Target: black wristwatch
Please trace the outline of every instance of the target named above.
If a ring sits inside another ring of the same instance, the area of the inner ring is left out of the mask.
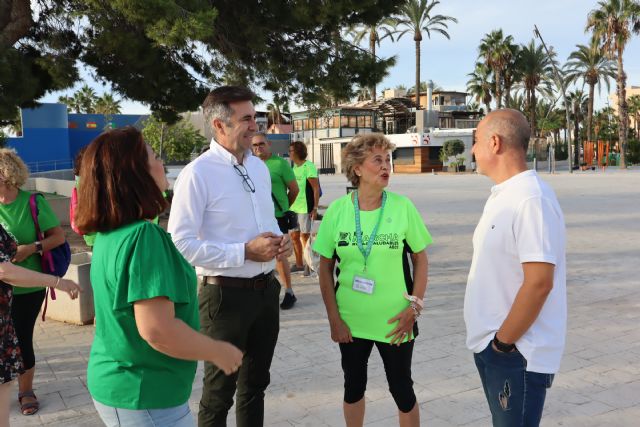
[[[43,246],[41,242],[39,241],[35,241],[36,253],[43,255]]]
[[[504,343],[498,340],[497,336],[497,332],[494,336],[493,342],[497,349],[501,352],[507,353],[513,351],[516,347],[515,343],[510,344]]]

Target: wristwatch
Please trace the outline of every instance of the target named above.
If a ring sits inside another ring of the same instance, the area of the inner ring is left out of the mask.
[[[35,241],[36,252],[41,255],[43,255],[43,246],[41,241]]]
[[[510,344],[504,343],[500,341],[497,337],[497,332],[494,337],[493,342],[497,349],[501,352],[507,353],[513,351],[516,347],[515,343]]]

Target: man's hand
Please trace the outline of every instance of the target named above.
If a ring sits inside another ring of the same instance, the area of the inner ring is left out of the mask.
[[[17,247],[17,251],[14,257],[11,261],[15,263],[17,263],[21,262],[27,258],[35,253],[35,244],[28,244],[24,245],[20,245]]]
[[[283,239],[283,236],[278,236],[270,232],[264,232],[245,244],[245,259],[260,262],[265,262],[273,260],[280,253],[280,246]]]
[[[279,248],[277,257],[279,261],[281,260],[285,260],[291,255],[292,251],[292,243],[289,235],[285,233],[282,237]]]

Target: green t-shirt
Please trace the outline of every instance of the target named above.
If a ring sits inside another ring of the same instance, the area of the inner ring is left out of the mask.
[[[278,218],[282,217],[285,211],[289,209],[288,193],[287,190],[290,182],[296,179],[292,168],[286,160],[276,155],[272,155],[265,163],[270,173],[272,187],[271,191],[278,203],[274,202],[275,212],[275,217]]]
[[[88,366],[87,379],[88,388],[93,398],[104,405],[132,410],[169,408],[184,404],[189,398],[198,362],[177,359],[154,350],[140,335],[136,325],[133,305],[136,301],[165,296],[175,304],[175,316],[195,330],[199,329],[197,293],[197,281],[195,271],[176,249],[168,233],[158,226],[146,221],[137,221],[114,230],[97,234],[94,246],[90,276],[94,294],[96,328]]]
[[[313,162],[307,160],[301,166],[294,165],[293,170],[299,188],[299,192],[294,202],[290,208],[291,211],[302,214],[309,213],[309,209],[307,203],[306,191],[308,191],[307,186],[307,178],[318,178],[317,168]]]
[[[19,190],[16,200],[8,204],[0,204],[0,223],[18,243],[18,245],[31,244],[37,240],[35,226],[31,213],[29,201],[31,193],[23,190]],[[51,229],[60,225],[59,221],[49,204],[44,198],[37,196],[38,218],[38,222],[43,233]],[[15,264],[34,271],[41,272],[41,256],[35,253],[23,261]],[[15,286],[13,290],[14,294],[23,294],[36,292],[44,289],[43,287],[33,288],[23,288]]]
[[[338,265],[338,280],[336,286],[336,298],[340,316],[350,328],[352,336],[382,342],[391,342],[386,336],[397,325],[386,322],[410,305],[404,297],[405,292],[411,294],[413,286],[408,257],[410,253],[420,252],[433,242],[432,238],[415,206],[407,197],[387,191],[387,199],[384,209],[384,214],[368,259],[366,277],[375,281],[373,293],[367,294],[353,289],[354,274],[362,274],[364,267],[364,258],[358,247],[355,231],[355,212],[351,194],[346,195],[332,202],[322,220],[313,249],[325,258],[336,258]],[[380,214],[380,209],[360,212],[364,248]]]

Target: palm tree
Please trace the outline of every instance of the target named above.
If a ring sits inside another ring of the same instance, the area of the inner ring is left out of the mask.
[[[369,50],[374,60],[376,57],[376,45],[380,46],[380,42],[387,37],[394,41],[393,34],[398,33],[394,26],[396,22],[391,18],[384,18],[371,25],[362,25],[354,27],[349,27],[347,31],[353,36],[353,42],[358,46],[364,38],[368,36],[369,40]],[[370,88],[371,99],[375,102],[376,100],[376,84],[374,83]]]
[[[628,110],[626,99],[626,77],[623,64],[623,56],[625,48],[633,33],[640,33],[640,3],[635,0],[600,0],[597,9],[592,10],[589,14],[585,31],[592,31],[594,40],[601,46],[610,59],[617,58],[617,83],[620,154],[620,168],[626,168],[626,158],[625,153],[627,148]]]
[[[288,106],[285,104],[283,108],[278,102],[274,101],[274,102],[267,104],[267,117],[269,125],[274,124],[281,124],[286,121],[287,122],[290,120],[282,114],[284,113],[288,113]]]
[[[551,63],[542,46],[536,46],[533,38],[528,45],[522,45],[519,57],[518,64],[522,74],[521,80],[524,86],[526,94],[526,102],[530,117],[530,123],[532,136],[535,136],[536,124],[536,93],[546,89],[538,86],[542,83],[549,83],[552,73]],[[552,51],[552,56],[556,55]]]
[[[77,101],[79,104],[83,113],[88,113],[90,114],[95,113],[95,104],[97,97],[95,91],[86,84],[81,87],[79,91],[74,94],[75,99],[77,95]]]
[[[120,104],[120,100],[116,100],[111,93],[105,93],[102,97],[98,98],[95,102],[94,107],[94,112],[97,114],[108,115],[119,114],[121,113]]]
[[[582,90],[577,89],[567,94],[567,100],[572,110],[570,116],[574,124],[574,165],[580,165],[580,123],[588,112],[589,99]]]
[[[569,83],[575,82],[580,79],[589,86],[589,94],[587,120],[587,140],[592,142],[592,130],[593,110],[595,86],[598,86],[599,94],[601,91],[601,83],[604,82],[608,92],[610,88],[609,78],[615,78],[615,64],[610,60],[606,58],[602,51],[598,48],[598,44],[592,41],[590,46],[581,45],[577,45],[578,50],[572,52],[569,56],[568,61],[565,65],[566,77]]]
[[[633,95],[628,99],[629,111],[630,114],[633,115],[635,124],[635,138],[640,140],[640,95]]]
[[[514,52],[511,47],[513,44],[513,38],[511,35],[504,37],[502,30],[500,29],[487,33],[481,41],[479,48],[479,59],[483,59],[486,65],[493,70],[495,81],[496,104],[498,109],[502,108],[503,80],[503,72],[507,65],[511,61]]]
[[[518,60],[520,53],[520,45],[509,43],[508,47],[511,52],[508,60],[503,71],[504,97],[504,105],[507,106],[511,104],[511,92],[513,85],[521,79],[521,72],[518,66]]]
[[[484,104],[486,108],[486,113],[491,112],[491,106],[493,82],[491,80],[491,70],[484,62],[477,62],[474,72],[467,74],[470,78],[467,83],[467,90],[477,102],[480,102]]]
[[[407,33],[412,32],[414,37],[416,62],[415,71],[415,88],[420,88],[420,44],[423,38],[422,35],[423,30],[431,39],[431,32],[438,33],[450,40],[447,21],[457,23],[457,19],[453,17],[442,15],[432,15],[434,8],[441,2],[434,0],[429,4],[429,0],[409,0],[401,6],[399,10],[400,15],[394,18],[393,22],[395,27],[401,26],[406,28],[398,35],[397,40]],[[420,110],[420,94],[418,89],[416,96],[416,109]]]
[[[80,104],[80,99],[77,95],[77,93],[76,93],[71,96],[60,96],[58,100],[58,102],[63,103],[61,104],[66,104],[68,109],[76,113],[80,113],[82,109],[81,102]]]

